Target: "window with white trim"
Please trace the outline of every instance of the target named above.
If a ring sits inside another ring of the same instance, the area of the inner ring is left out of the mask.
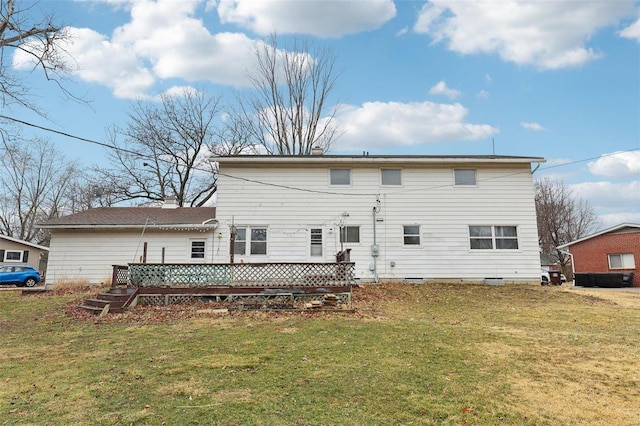
[[[359,243],[360,239],[359,226],[344,226],[340,228],[340,242],[345,243]]]
[[[7,262],[23,262],[23,251],[13,250],[6,250],[4,254],[4,261]]]
[[[517,226],[469,226],[470,249],[475,250],[518,250]]]
[[[381,185],[402,185],[402,173],[401,169],[381,169]]]
[[[454,182],[455,186],[475,186],[477,183],[477,174],[476,169],[454,169]]]
[[[623,254],[608,254],[609,268],[612,269],[635,269],[635,261],[633,253],[627,253]]]
[[[351,169],[339,169],[330,169],[330,185],[351,185]]]
[[[322,228],[312,228],[310,231],[310,256],[322,256]]]
[[[267,255],[267,228],[251,228],[250,237],[251,237],[250,244],[250,255]]]
[[[404,245],[420,245],[420,225],[404,225],[403,228],[403,237]]]
[[[246,252],[246,228],[235,228],[235,237],[233,245],[233,253],[236,255],[244,255]]]
[[[205,256],[206,244],[206,240],[191,240],[190,255],[190,259],[193,261],[204,261]]]

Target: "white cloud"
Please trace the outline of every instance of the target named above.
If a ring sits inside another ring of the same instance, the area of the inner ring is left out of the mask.
[[[570,185],[569,186],[574,192],[574,194],[589,201],[591,206],[597,209],[608,211],[629,211],[629,206],[635,206],[636,211],[640,205],[640,180],[625,182],[612,182],[606,181],[590,182],[586,182]]]
[[[279,33],[292,33],[307,34],[322,37],[336,37],[376,29],[397,15],[393,0],[375,0],[361,1],[335,0],[331,1],[319,0],[295,1],[267,0],[219,0],[218,5],[218,14],[222,23],[232,23],[249,29],[260,35],[267,35],[275,31]]]
[[[597,161],[587,163],[589,171],[595,175],[620,178],[629,177],[634,177],[640,179],[640,151],[629,151],[625,152],[617,152],[601,156]]]
[[[640,42],[640,19],[639,19],[635,21],[635,22],[619,32],[618,35],[625,38],[634,39],[639,42]]]
[[[409,146],[428,143],[485,139],[500,132],[499,129],[486,124],[471,124],[464,121],[468,111],[461,104],[439,104],[425,101],[411,103],[389,102],[373,102],[365,103],[361,106],[344,106],[337,119],[343,126],[345,132],[333,148],[339,151],[356,150],[397,146]]]
[[[575,1],[468,1],[454,2],[447,0],[432,0],[423,6],[414,27],[415,32],[429,34],[436,43],[445,42],[450,50],[463,54],[482,53],[497,53],[503,60],[522,65],[532,65],[542,69],[557,69],[578,66],[601,57],[601,53],[585,45],[599,29],[616,23],[633,12],[635,2],[630,0],[589,2]]]
[[[67,55],[67,61],[69,68],[75,70],[74,74],[83,80],[104,85],[111,89],[115,97],[122,98],[134,98],[143,95],[155,82],[155,78],[142,62],[127,45],[109,42],[106,37],[90,29],[70,27],[66,29],[70,36],[69,41],[62,46]],[[13,58],[13,66],[19,69],[32,66],[32,57],[18,49]]]
[[[478,98],[485,99],[489,98],[490,96],[489,92],[483,89],[484,90],[480,90],[476,95]]]
[[[548,130],[538,123],[534,122],[521,122],[520,125],[524,128],[528,130],[535,131],[543,131]]]
[[[458,90],[450,88],[447,86],[445,81],[440,81],[434,86],[429,89],[429,94],[436,95],[442,95],[447,97],[451,99],[455,99],[461,95],[461,92]]]

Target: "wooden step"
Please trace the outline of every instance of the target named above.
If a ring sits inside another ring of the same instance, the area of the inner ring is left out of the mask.
[[[126,302],[126,299],[122,300],[106,300],[99,298],[92,298],[88,299],[84,299],[83,303],[88,306],[92,306],[102,308],[108,304],[109,304],[111,308],[119,308],[123,307]]]

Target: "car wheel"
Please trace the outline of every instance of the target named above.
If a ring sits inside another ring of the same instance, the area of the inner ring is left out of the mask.
[[[37,283],[36,279],[32,278],[29,278],[25,280],[24,285],[28,287],[34,287]]]

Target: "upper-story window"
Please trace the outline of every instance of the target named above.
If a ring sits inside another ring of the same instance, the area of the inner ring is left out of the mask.
[[[454,169],[454,182],[456,186],[475,186],[477,183],[477,173],[476,169]]]
[[[401,169],[381,169],[381,185],[402,185],[402,176]]]
[[[351,169],[343,169],[332,168],[330,171],[330,185],[351,185]]]

